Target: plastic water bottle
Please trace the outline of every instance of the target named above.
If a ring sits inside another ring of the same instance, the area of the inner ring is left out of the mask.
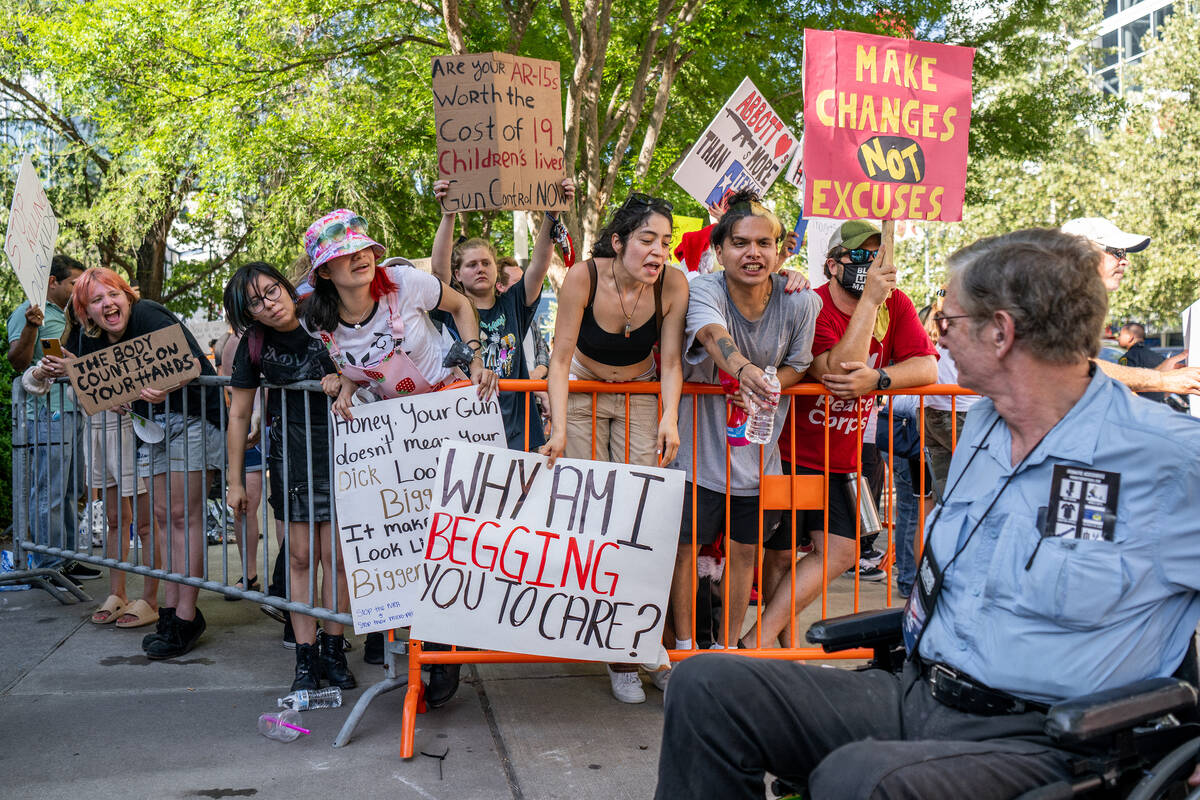
[[[768,403],[764,405],[758,405],[748,421],[746,429],[746,437],[752,444],[769,445],[773,443],[772,437],[775,413],[779,402],[781,388],[774,366],[767,366],[764,372],[764,381],[772,391]]]
[[[293,741],[302,734],[309,734],[308,730],[301,727],[299,713],[290,709],[280,711],[263,713],[258,719],[258,729],[261,734],[269,738],[285,742]]]
[[[277,707],[300,711],[322,708],[334,708],[342,706],[342,690],[336,686],[319,690],[301,690],[295,691],[285,697],[277,699]]]

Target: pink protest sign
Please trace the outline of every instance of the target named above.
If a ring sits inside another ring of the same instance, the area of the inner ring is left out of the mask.
[[[961,221],[965,184],[972,91],[973,48],[841,31],[806,30],[804,54],[804,140],[805,214],[812,216],[845,219],[915,219]]]

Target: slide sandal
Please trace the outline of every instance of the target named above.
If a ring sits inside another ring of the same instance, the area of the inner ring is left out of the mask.
[[[128,621],[116,621],[116,628],[133,628],[140,627],[157,622],[159,617],[158,613],[147,604],[144,600],[139,598],[124,609],[122,616],[131,616],[135,618]]]
[[[93,624],[102,625],[112,623],[130,607],[126,601],[115,595],[109,595],[102,606],[91,615],[90,620]]]

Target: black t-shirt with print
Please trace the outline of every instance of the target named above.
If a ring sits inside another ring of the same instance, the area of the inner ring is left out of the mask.
[[[203,410],[203,416],[214,425],[219,426],[223,400],[221,387],[211,385],[203,387],[194,379],[184,387],[178,388],[168,394],[165,403],[152,405],[142,400],[133,401],[132,406],[134,412],[148,418],[154,414],[169,411],[183,413],[186,399],[186,412],[189,416],[200,417]],[[179,319],[168,309],[154,301],[142,299],[133,303],[130,310],[130,318],[124,333],[116,343],[122,343],[143,335],[181,323]],[[199,362],[201,376],[215,376],[216,372],[190,331],[184,325],[183,330],[190,351],[194,359]],[[97,337],[82,336],[79,341],[79,350],[76,355],[82,356],[104,349],[114,344],[103,333]]]
[[[318,381],[326,375],[336,373],[336,369],[324,345],[317,339],[310,336],[299,326],[290,331],[282,332],[263,326],[256,326],[247,331],[238,344],[232,367],[231,386],[241,389],[255,389],[264,384],[282,386],[301,381],[314,380]],[[273,428],[283,425],[281,394],[287,394],[287,427],[304,430],[306,391],[267,391],[267,412]],[[315,438],[327,438],[328,414],[325,395],[307,391],[309,427]],[[261,354],[257,367],[251,363],[250,352],[251,339],[261,335]]]
[[[526,287],[523,279],[500,294],[490,309],[479,309],[481,353],[485,367],[494,370],[501,379],[529,379],[529,368],[524,355],[523,340],[533,321],[539,298],[527,305],[525,301]],[[499,398],[509,449],[524,450],[525,426],[522,422],[522,410],[526,401],[525,393],[501,392]],[[529,449],[540,447],[545,441],[535,399],[529,395]],[[457,338],[461,337],[450,314],[438,310],[431,315],[435,320],[447,325]]]

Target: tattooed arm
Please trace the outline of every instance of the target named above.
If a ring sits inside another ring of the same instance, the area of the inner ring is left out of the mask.
[[[744,399],[759,404],[765,404],[771,392],[763,380],[764,373],[762,368],[754,364],[742,353],[725,327],[714,323],[705,326],[698,331],[695,338],[701,344],[718,368],[738,379]]]

